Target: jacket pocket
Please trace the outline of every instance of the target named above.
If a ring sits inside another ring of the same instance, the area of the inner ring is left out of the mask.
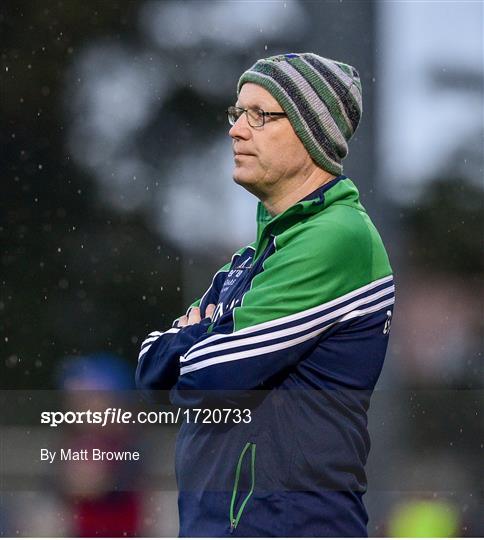
[[[229,519],[230,517],[230,532],[233,533],[239,523],[245,508],[253,493],[255,485],[255,470],[256,448],[256,443],[248,442],[244,447],[239,457],[235,473],[235,477],[230,506]],[[239,487],[241,472],[245,460],[249,459],[250,475],[250,486],[247,494],[240,504],[237,510],[236,508],[237,496],[239,492]]]

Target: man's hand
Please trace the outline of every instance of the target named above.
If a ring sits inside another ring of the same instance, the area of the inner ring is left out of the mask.
[[[202,319],[199,307],[195,307],[190,310],[188,318],[185,314],[179,319],[178,324],[179,327],[183,327],[194,324],[199,323]],[[213,304],[209,304],[206,309],[204,318],[212,318],[214,311],[216,306]]]

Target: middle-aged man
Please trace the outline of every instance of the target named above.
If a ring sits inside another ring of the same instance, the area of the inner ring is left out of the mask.
[[[361,497],[366,489],[365,465],[369,449],[367,414],[370,396],[381,371],[387,345],[394,298],[392,271],[380,237],[360,201],[354,182],[342,174],[342,160],[348,152],[347,143],[358,126],[362,109],[361,84],[356,68],[309,53],[280,55],[257,61],[239,80],[237,104],[227,109],[235,163],[233,180],[259,198],[257,217],[258,229],[256,241],[236,252],[231,261],[216,273],[208,290],[168,332],[152,332],[142,345],[137,372],[138,387],[149,390],[170,390],[170,401],[179,407],[208,409],[197,419],[186,415],[177,440],[176,461],[181,536],[366,536],[367,514]]]

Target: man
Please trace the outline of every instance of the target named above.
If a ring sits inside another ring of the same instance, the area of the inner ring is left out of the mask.
[[[366,488],[364,468],[369,449],[366,415],[370,395],[381,371],[387,345],[394,294],[392,273],[382,241],[359,200],[358,192],[351,180],[342,175],[342,162],[361,116],[361,83],[354,67],[309,53],[280,55],[257,61],[239,80],[237,104],[228,110],[235,165],[233,179],[260,199],[256,242],[239,250],[215,275],[207,292],[166,333],[154,332],[143,342],[136,379],[140,388],[170,390],[172,404],[184,407],[241,408],[250,403],[251,421],[232,418],[222,423],[183,423],[178,437],[176,462],[181,536],[366,536],[367,515],[361,498]]]

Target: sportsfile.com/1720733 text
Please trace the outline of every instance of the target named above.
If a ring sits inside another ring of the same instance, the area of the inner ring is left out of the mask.
[[[135,413],[119,408],[109,407],[102,411],[94,411],[90,410],[82,411],[41,411],[41,424],[46,424],[50,427],[57,427],[64,424],[95,424],[101,427],[112,424],[176,424],[183,421],[187,423],[220,424],[237,423],[250,423],[252,419],[250,409],[226,408],[197,408],[185,409],[179,408],[167,411],[139,411]]]

